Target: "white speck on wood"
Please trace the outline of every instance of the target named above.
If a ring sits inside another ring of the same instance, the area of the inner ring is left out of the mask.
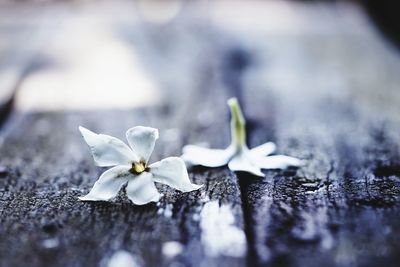
[[[229,205],[225,205],[219,206],[218,201],[212,201],[205,204],[200,215],[200,224],[202,232],[201,237],[202,242],[205,248],[205,251],[208,256],[215,257],[221,255],[235,257],[243,257],[246,253],[246,238],[243,230],[235,226],[235,218]]]
[[[162,248],[162,252],[164,256],[168,258],[172,258],[178,255],[182,252],[183,248],[182,244],[176,241],[171,241],[163,243]]]
[[[43,247],[48,249],[55,248],[59,246],[59,240],[56,238],[49,238],[51,239],[47,239],[42,242]]]
[[[157,212],[158,214],[162,214],[163,215],[167,218],[171,218],[173,214],[173,206],[172,204],[168,204],[163,208],[159,208]]]
[[[112,256],[108,263],[107,267],[138,267],[142,266],[138,263],[138,261],[132,254],[128,252],[123,250],[118,250],[120,251],[115,252]]]

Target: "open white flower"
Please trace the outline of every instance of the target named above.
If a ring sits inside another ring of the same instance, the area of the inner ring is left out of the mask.
[[[93,187],[89,193],[78,199],[86,201],[103,201],[108,200],[116,196],[122,187],[127,183],[126,192],[129,199],[134,203],[138,205],[142,205],[151,202],[157,202],[161,196],[155,186],[154,182],[162,183],[184,192],[196,190],[203,186],[191,184],[184,161],[178,157],[169,157],[158,162],[148,165],[148,161],[158,138],[158,130],[153,128],[140,126],[134,127],[130,129],[126,132],[126,136],[129,146],[120,140],[111,136],[101,134],[97,134],[85,128],[80,126],[79,129],[84,139],[90,148],[96,165],[103,167],[107,167],[114,166],[103,173],[95,183]]]
[[[232,98],[227,101],[231,111],[231,144],[225,149],[210,149],[192,145],[188,145],[183,148],[183,153],[182,157],[188,164],[195,165],[200,165],[208,167],[218,167],[228,164],[228,167],[233,171],[242,171],[251,173],[257,176],[264,176],[260,169],[284,169],[290,166],[295,166],[297,167],[302,165],[302,161],[296,158],[282,155],[267,156],[274,152],[276,148],[275,144],[271,142],[268,142],[252,149],[249,149],[246,144],[246,138],[245,121],[238,102],[236,98]]]

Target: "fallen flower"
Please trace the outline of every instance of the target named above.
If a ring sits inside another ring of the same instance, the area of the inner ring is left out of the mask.
[[[229,169],[233,171],[242,171],[251,173],[257,176],[264,176],[260,169],[284,169],[290,166],[295,166],[297,167],[302,165],[302,161],[296,158],[282,155],[267,156],[274,152],[276,148],[275,144],[271,142],[266,143],[251,149],[247,148],[246,139],[245,120],[242,114],[240,106],[236,98],[232,98],[227,101],[231,112],[231,144],[225,149],[210,149],[192,145],[188,145],[183,148],[183,155],[181,156],[187,164],[196,165],[200,165],[208,167],[218,167],[228,164]]]
[[[184,192],[196,190],[203,186],[191,184],[184,161],[178,157],[169,157],[158,162],[148,165],[148,161],[153,150],[159,135],[157,129],[141,126],[133,127],[126,132],[126,137],[130,146],[128,146],[122,141],[114,137],[102,134],[97,134],[81,126],[80,125],[79,129],[84,139],[90,148],[96,165],[103,167],[114,166],[103,173],[95,183],[89,194],[78,198],[85,201],[103,201],[108,200],[116,196],[122,187],[127,183],[126,192],[129,199],[134,203],[138,205],[142,205],[151,202],[157,202],[161,196],[155,186],[154,182],[162,183]]]

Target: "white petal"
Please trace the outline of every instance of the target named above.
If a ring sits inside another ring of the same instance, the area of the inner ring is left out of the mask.
[[[114,137],[102,134],[97,134],[79,125],[79,129],[84,139],[89,146],[91,150],[95,163],[99,166],[105,167],[106,166],[125,165],[129,165],[135,160],[137,160],[137,157],[132,151],[125,143],[118,139]]]
[[[252,156],[257,157],[267,156],[273,153],[276,149],[276,145],[272,142],[268,142],[254,148],[249,151]]]
[[[257,176],[265,177],[264,176],[264,175],[258,167],[253,165],[249,158],[246,157],[250,157],[250,155],[246,153],[242,153],[232,158],[232,160],[228,163],[228,167],[233,171],[241,171],[251,173]]]
[[[138,126],[129,129],[126,133],[126,137],[130,146],[133,150],[139,157],[141,161],[147,163],[154,149],[155,143],[159,136],[158,130],[154,128],[148,127]]]
[[[200,165],[208,167],[217,167],[222,166],[227,164],[229,160],[234,154],[234,148],[231,146],[226,149],[210,149],[192,145],[188,145],[183,148],[183,152],[182,159],[189,164],[196,165]]]
[[[186,167],[184,162],[181,158],[177,157],[169,157],[153,164],[149,166],[150,171],[153,175],[154,181],[165,184],[169,186],[184,192],[188,192],[199,189],[202,185],[191,184]]]
[[[126,188],[126,192],[128,197],[133,203],[138,205],[142,205],[146,204],[150,202],[157,202],[161,196],[157,190],[153,181],[152,174],[147,172],[143,172],[143,173],[137,176],[128,182],[128,184]]]
[[[304,164],[303,163],[300,159],[299,159],[292,157],[281,155],[273,155],[275,156],[262,157],[254,159],[255,164],[259,167],[263,169],[285,169],[290,166],[298,167]]]
[[[116,166],[104,172],[96,182],[90,192],[86,195],[78,198],[81,200],[88,201],[108,200],[116,196],[123,185],[127,182],[129,178],[133,178],[133,174],[129,173],[130,166],[125,166],[119,165],[121,166]]]

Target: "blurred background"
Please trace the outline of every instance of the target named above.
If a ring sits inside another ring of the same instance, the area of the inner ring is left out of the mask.
[[[379,109],[385,101],[398,101],[398,94],[393,93],[397,86],[397,71],[380,73],[380,69],[376,62],[389,66],[398,63],[396,46],[399,42],[399,26],[398,5],[396,1],[187,1],[180,0],[96,1],[52,1],[42,0],[20,1],[0,0],[0,116],[3,121],[11,108],[22,111],[53,111],[103,109],[122,109],[167,104],[176,101],[183,105],[196,105],[186,100],[194,94],[207,94],[211,99],[215,90],[226,90],[227,95],[233,94],[239,96],[253,90],[274,90],[301,96],[303,90],[325,90],[333,94],[373,94]],[[380,95],[378,88],[382,86],[382,80],[387,88],[384,96]],[[318,69],[319,76],[313,75],[314,69]],[[373,108],[374,103],[368,103],[368,108]],[[351,86],[355,79],[358,86]]]

